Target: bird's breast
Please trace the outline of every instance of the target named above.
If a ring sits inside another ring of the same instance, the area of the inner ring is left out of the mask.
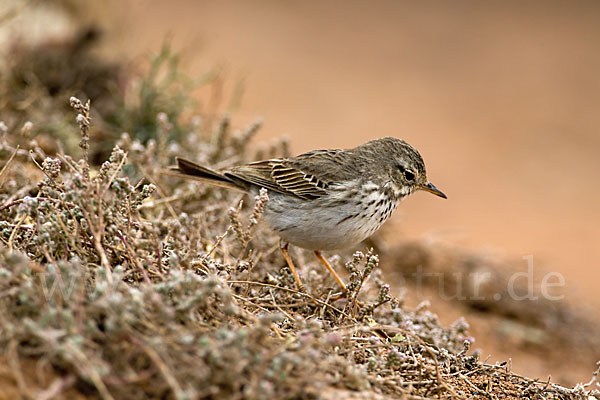
[[[310,200],[306,200],[291,196],[278,193],[269,193],[270,199],[265,209],[264,218],[269,225],[284,241],[299,247],[316,250],[335,250],[349,247],[360,242],[373,234],[391,215],[399,202],[391,199],[374,184],[367,184],[366,188],[362,187],[356,190],[343,188],[339,191],[331,191],[329,195]]]

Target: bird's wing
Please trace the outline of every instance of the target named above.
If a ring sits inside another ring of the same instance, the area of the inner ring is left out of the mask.
[[[339,157],[340,150],[318,150],[288,159],[274,159],[255,162],[244,166],[236,167],[224,175],[231,179],[238,180],[281,193],[290,194],[308,200],[318,198],[327,194],[329,186],[335,181],[336,172],[344,166],[345,157]]]

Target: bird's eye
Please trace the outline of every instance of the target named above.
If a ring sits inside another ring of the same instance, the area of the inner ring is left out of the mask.
[[[406,169],[403,165],[399,164],[398,167],[401,173],[403,173],[405,177],[408,181],[413,181],[415,178],[415,174],[411,171],[408,169]]]

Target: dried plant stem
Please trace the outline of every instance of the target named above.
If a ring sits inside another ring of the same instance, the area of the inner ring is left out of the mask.
[[[76,381],[76,377],[73,375],[68,375],[63,378],[57,378],[49,385],[47,389],[36,395],[36,400],[50,400],[58,397],[64,390],[73,386]]]
[[[11,155],[3,167],[0,171],[0,189],[3,185],[4,181],[4,175],[12,161],[19,149],[18,145],[11,154]]]
[[[75,97],[70,97],[70,104],[78,113],[76,119],[80,128],[82,138],[78,146],[82,149],[82,168],[84,177],[88,182],[90,179],[89,168],[89,156],[88,152],[89,148],[89,128],[91,124],[90,109],[90,102],[89,98],[85,104]]]
[[[10,355],[9,359],[10,363],[11,372],[14,377],[20,391],[24,396],[33,400],[34,396],[30,392],[27,384],[23,375],[18,353],[17,348],[17,344],[15,340],[10,340],[8,347],[8,351]]]
[[[100,375],[93,366],[87,356],[79,348],[69,343],[65,347],[75,356],[78,362],[78,366],[84,374],[88,376],[104,400],[114,400],[113,396],[109,392]]]
[[[258,286],[268,287],[289,292],[303,296],[308,298],[320,305],[322,305],[329,308],[335,312],[351,320],[357,321],[354,318],[343,311],[321,300],[317,299],[311,295],[307,293],[285,287],[275,285],[266,283],[249,281],[235,280],[228,280],[227,282],[231,284],[248,284]]]
[[[419,343],[429,354],[434,362],[435,366],[436,376],[438,383],[443,383],[436,355],[436,351],[433,350],[431,345],[424,342],[422,338],[415,334],[402,328],[384,325],[380,325],[375,328],[385,331],[390,331],[412,337],[419,342]]]
[[[102,200],[107,191],[110,187],[121,170],[127,158],[127,153],[125,153],[125,154],[121,159],[117,167],[115,168],[113,173],[108,180],[103,188],[100,192],[98,196],[99,200]]]
[[[148,356],[156,366],[165,380],[171,388],[173,394],[175,398],[183,400],[184,398],[182,389],[177,380],[172,374],[170,369],[164,362],[156,351],[141,340],[135,337],[131,337],[132,342],[138,345]]]
[[[27,216],[28,215],[24,214],[19,217],[19,219],[15,225],[9,237],[8,244],[9,251],[12,252],[13,248],[14,240],[16,233],[23,223],[27,217]],[[39,199],[41,192],[38,192],[37,196],[36,194],[36,199]]]
[[[231,225],[229,225],[226,230],[222,235],[217,236],[216,240],[212,247],[209,251],[201,260],[201,264],[205,264],[203,263],[210,257],[211,257],[214,252],[232,229]]]

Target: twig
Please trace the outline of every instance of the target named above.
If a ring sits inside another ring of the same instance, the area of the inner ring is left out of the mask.
[[[0,171],[0,189],[3,185],[4,181],[4,174],[8,169],[8,168],[19,149],[19,146],[17,146],[12,153],[8,160]]]
[[[70,374],[63,378],[59,377],[55,379],[48,387],[47,389],[40,393],[36,395],[36,400],[50,400],[59,396],[65,389],[69,388],[74,385],[76,381],[76,377]]]
[[[106,192],[110,187],[116,177],[121,170],[127,158],[127,153],[125,153],[123,157],[121,159],[118,166],[115,169],[113,173],[102,190],[99,194],[99,198],[101,201]]]
[[[266,283],[249,281],[228,280],[227,282],[231,284],[250,284],[258,286],[269,287],[285,291],[303,296],[308,298],[319,304],[323,305],[344,316],[356,322],[356,320],[352,317],[346,313],[331,305],[313,297],[312,295],[296,290]]]
[[[269,293],[271,297],[273,306],[275,306],[276,309],[285,315],[288,319],[293,320],[293,317],[290,315],[280,307],[278,303],[277,303],[273,294],[272,288],[269,288]]]
[[[81,101],[75,97],[70,97],[70,106],[78,112],[76,119],[80,128],[82,138],[78,146],[82,149],[82,157],[83,167],[82,165],[84,179],[89,182],[90,181],[89,166],[89,157],[88,153],[89,145],[89,128],[91,123],[90,110],[90,100],[88,99],[84,106]]]
[[[174,398],[183,400],[185,398],[185,394],[177,381],[175,377],[171,372],[168,367],[163,361],[160,356],[153,348],[149,346],[141,340],[133,336],[129,339],[142,348],[142,349],[150,358],[157,367],[168,384],[173,392]]]
[[[28,386],[23,375],[22,370],[19,359],[17,348],[17,343],[14,339],[9,342],[8,349],[8,358],[10,367],[14,377],[17,383],[20,393],[24,394],[28,398],[33,398],[28,388]]]
[[[412,337],[417,340],[430,355],[435,364],[436,376],[438,383],[441,385],[443,381],[439,368],[439,366],[435,352],[432,350],[431,346],[426,343],[417,335],[413,333],[402,328],[384,325],[379,325],[374,328],[379,329],[386,331],[390,331],[403,334]]]
[[[481,393],[485,395],[487,397],[491,399],[495,398],[494,397],[493,395],[479,388],[470,381],[466,376],[461,373],[460,373],[457,375],[473,389],[477,392],[475,393]]]
[[[88,376],[104,400],[109,400],[115,400],[114,399],[108,390],[101,377],[88,358],[80,349],[68,342],[65,346],[66,349],[71,351],[71,352],[79,362],[79,368],[83,374]]]
[[[270,312],[270,310],[265,308],[264,307],[253,302],[251,300],[239,295],[233,294],[232,295],[233,297],[241,301],[248,303],[264,312]]]
[[[214,244],[208,253],[201,259],[201,263],[203,264],[214,252],[224,239],[227,235],[232,229],[231,225],[229,225],[225,232],[221,235],[217,236],[216,240]]]

